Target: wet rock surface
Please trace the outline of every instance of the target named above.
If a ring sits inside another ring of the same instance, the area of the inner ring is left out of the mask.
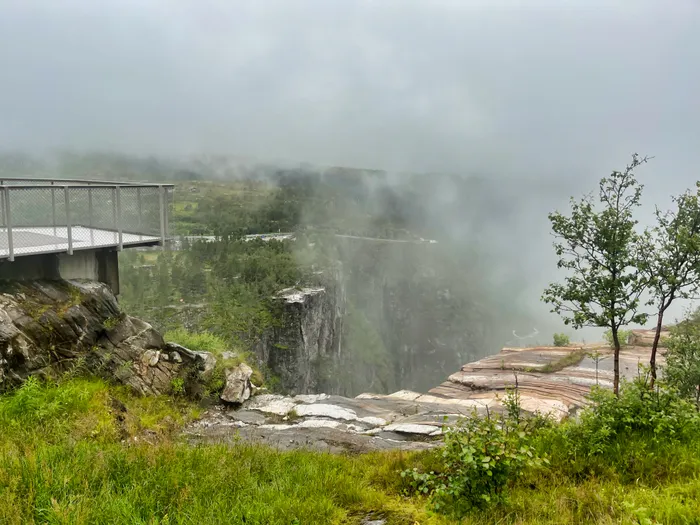
[[[203,418],[190,426],[185,433],[188,440],[199,443],[232,443],[241,440],[264,443],[284,450],[298,448],[335,452],[364,452],[374,450],[424,450],[437,446],[444,428],[454,425],[460,418],[503,411],[502,401],[508,389],[518,387],[522,408],[529,413],[539,412],[559,420],[572,414],[585,405],[592,385],[612,389],[613,371],[612,349],[602,344],[556,347],[505,348],[499,353],[465,365],[441,384],[426,393],[403,390],[387,395],[366,393],[353,398],[323,394],[290,396],[262,395],[250,399],[239,409],[217,407],[204,414]],[[638,366],[648,363],[649,347],[636,345],[623,348],[620,356],[621,376],[629,381],[638,375]],[[647,331],[640,330],[633,333],[632,342],[648,337]]]
[[[201,443],[234,443],[240,439],[267,444],[283,450],[299,448],[333,452],[365,452],[375,450],[423,450],[435,447],[445,418],[455,422],[458,417],[469,415],[470,411],[460,404],[420,402],[389,396],[349,398],[321,394],[290,397],[266,394],[258,396],[248,401],[238,411],[217,406],[205,413],[202,419],[190,425],[184,434],[189,441]]]

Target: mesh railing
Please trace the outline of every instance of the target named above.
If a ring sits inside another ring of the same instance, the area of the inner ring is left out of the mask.
[[[0,259],[5,258],[13,261],[16,256],[65,251],[70,254],[75,250],[112,246],[120,249],[125,246],[164,244],[168,237],[168,227],[172,198],[173,186],[169,185],[63,180],[15,179],[0,179]]]

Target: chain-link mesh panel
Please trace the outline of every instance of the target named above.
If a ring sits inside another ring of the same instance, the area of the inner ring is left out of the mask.
[[[124,187],[120,189],[120,196],[121,220],[123,231],[131,233],[161,237],[161,207],[160,188],[156,187]]]
[[[4,187],[0,193],[0,257],[110,246],[124,246],[158,242],[168,234],[168,223],[172,202],[172,192],[170,188],[154,186],[88,184],[54,185],[39,184],[35,187],[27,185],[12,184]]]

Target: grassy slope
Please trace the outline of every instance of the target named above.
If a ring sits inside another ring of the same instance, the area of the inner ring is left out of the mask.
[[[280,453],[260,446],[189,446],[174,439],[174,432],[198,413],[194,407],[170,398],[135,398],[123,390],[96,380],[70,379],[47,387],[31,381],[17,393],[0,398],[0,523],[189,523],[304,524],[359,523],[371,512],[378,512],[392,524],[453,523],[446,518],[430,514],[425,500],[402,497],[398,471],[422,460],[420,456],[397,453],[347,457],[305,452]],[[621,479],[613,474],[581,481],[563,472],[531,473],[515,486],[509,506],[469,518],[462,523],[553,523],[700,523],[700,450],[696,447],[674,451],[675,459],[663,459],[666,468],[644,480]]]

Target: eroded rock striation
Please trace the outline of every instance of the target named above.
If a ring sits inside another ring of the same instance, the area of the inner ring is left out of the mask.
[[[612,388],[612,349],[603,344],[556,347],[504,348],[499,353],[465,365],[441,384],[425,393],[403,390],[387,395],[365,393],[353,398],[325,394],[288,396],[264,395],[250,399],[237,410],[218,406],[185,431],[189,440],[196,442],[234,442],[239,439],[265,443],[282,449],[305,448],[335,452],[394,449],[421,450],[437,446],[444,428],[455,425],[461,418],[503,411],[503,401],[509,389],[517,388],[524,412],[544,414],[557,420],[573,415],[586,404],[592,386]],[[638,330],[633,332],[630,346],[623,348],[620,357],[622,378],[631,381],[639,372],[639,366],[648,363],[650,349],[643,344],[649,339],[649,331]],[[659,356],[662,365],[664,348]]]
[[[15,386],[31,375],[50,377],[72,370],[83,371],[115,379],[131,387],[140,394],[163,394],[172,392],[174,388],[195,393],[214,367],[213,356],[203,352],[195,352],[181,346],[165,342],[160,334],[147,323],[122,313],[115,297],[107,286],[95,281],[71,281],[39,281],[20,283],[5,283],[0,294],[0,391]]]

